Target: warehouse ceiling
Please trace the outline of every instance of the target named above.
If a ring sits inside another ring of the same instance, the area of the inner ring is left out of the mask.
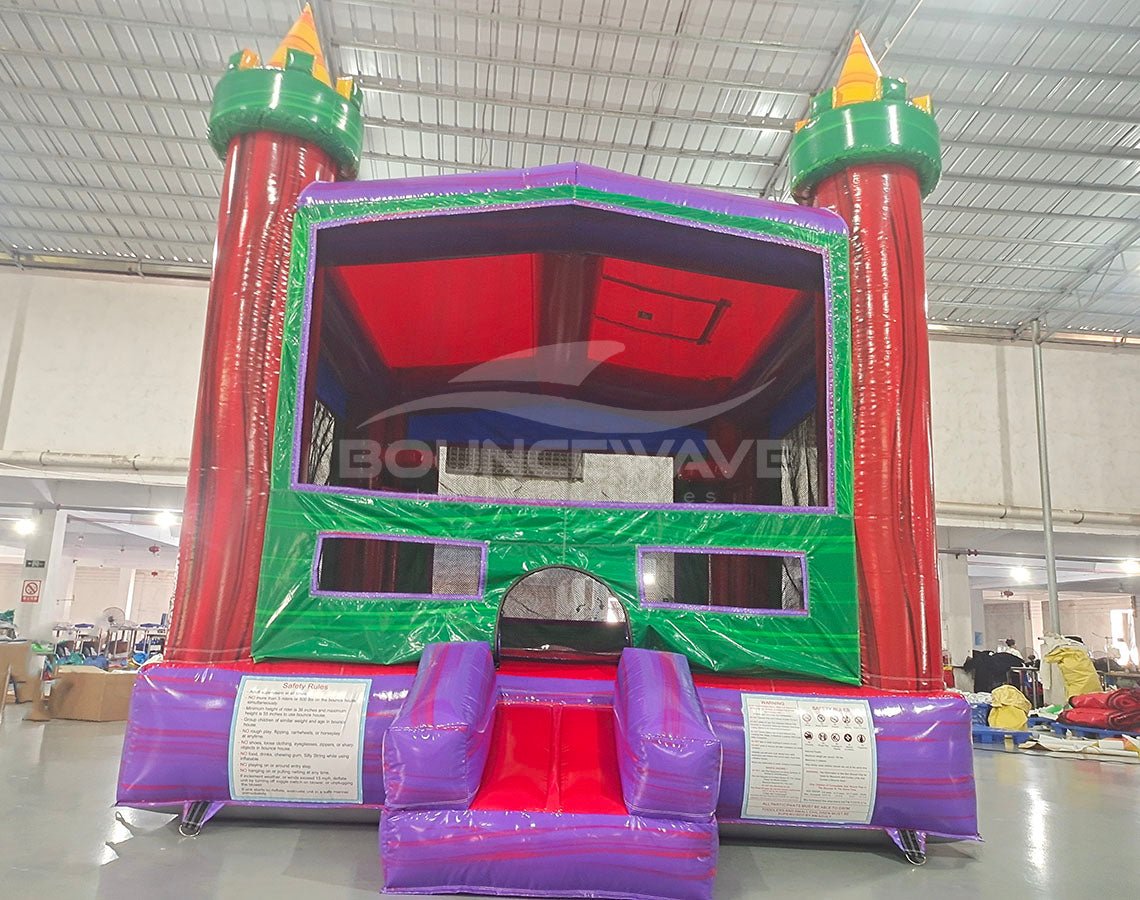
[[[1019,329],[1040,316],[1048,331],[1140,335],[1140,8],[1131,0],[808,0],[439,0],[313,0],[332,73],[357,76],[365,89],[365,178],[386,178],[533,166],[574,160],[655,178],[787,200],[787,156],[792,124],[805,113],[808,96],[833,83],[855,28],[863,30],[886,73],[906,78],[917,93],[932,93],[944,142],[946,174],[926,205],[930,319],[951,329]],[[232,52],[245,46],[269,54],[299,12],[297,0],[0,0],[0,243],[7,262],[127,269],[144,273],[207,277],[222,168],[204,139],[212,86]]]

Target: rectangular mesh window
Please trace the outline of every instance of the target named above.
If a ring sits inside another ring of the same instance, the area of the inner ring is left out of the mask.
[[[639,551],[639,590],[643,606],[674,608],[704,608],[718,611],[769,614],[806,614],[808,607],[806,561],[802,554],[772,551],[725,549],[646,548]]]
[[[475,444],[443,445],[439,450],[446,475],[468,476],[486,479],[505,476],[562,481],[583,481],[583,453],[569,450],[516,447],[505,448]]]
[[[320,230],[310,320],[298,405],[310,411],[318,390],[342,392],[329,481],[321,482],[324,467],[296,465],[297,483],[377,493],[531,503],[739,507],[823,511],[833,505],[829,399],[832,388],[826,271],[816,250],[712,232],[592,208],[518,209],[369,223],[359,226],[377,238],[343,244],[337,227]],[[302,461],[309,450],[310,431],[304,427],[296,438]]]
[[[323,534],[319,537],[313,573],[312,593],[319,595],[396,597],[447,600],[479,599],[482,594],[486,547],[480,543],[383,536]]]

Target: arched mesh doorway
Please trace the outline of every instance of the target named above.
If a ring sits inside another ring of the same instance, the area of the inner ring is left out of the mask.
[[[604,583],[586,572],[566,566],[554,566],[537,570],[522,577],[507,591],[500,608],[497,635],[497,646],[500,656],[510,658],[578,659],[594,657],[617,657],[630,642],[628,622],[624,607]]]

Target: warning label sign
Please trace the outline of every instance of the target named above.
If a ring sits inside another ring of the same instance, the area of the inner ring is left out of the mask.
[[[747,780],[742,817],[778,821],[818,821],[866,824],[871,820],[875,802],[877,773],[874,729],[868,701],[848,698],[789,697],[745,693],[742,698],[746,732]]]

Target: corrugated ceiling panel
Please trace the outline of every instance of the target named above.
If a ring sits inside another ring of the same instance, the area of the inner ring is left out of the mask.
[[[1047,10],[1033,0],[964,0],[920,5],[898,2],[859,7],[848,0],[805,2],[589,0],[325,0],[317,10],[333,69],[362,78],[368,123],[362,177],[403,177],[580,160],[625,171],[748,194],[783,194],[790,125],[805,113],[808,95],[828,84],[857,25],[885,57],[884,68],[934,96],[945,145],[944,180],[926,204],[931,316],[936,321],[1016,325],[1042,312],[1052,327],[1140,331],[1136,277],[1126,277],[1119,251],[1135,247],[1140,234],[1140,76],[1136,6],[1126,0],[1082,0]],[[268,53],[295,16],[295,0],[185,0],[176,7],[147,0],[45,0],[34,7],[0,2],[0,237],[12,249],[169,262],[210,259],[220,166],[203,139],[212,86],[227,56],[244,45]]]

